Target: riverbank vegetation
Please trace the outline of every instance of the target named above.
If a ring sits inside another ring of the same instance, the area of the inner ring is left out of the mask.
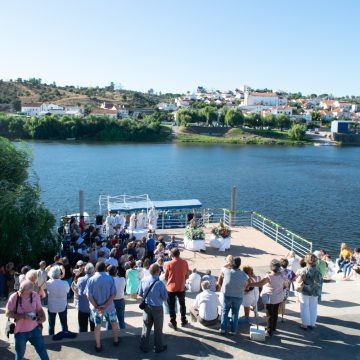
[[[221,144],[257,145],[302,145],[309,144],[309,141],[302,137],[303,133],[305,136],[305,131],[300,125],[294,125],[296,130],[291,129],[288,131],[259,129],[239,128],[232,128],[224,129],[225,131],[220,133],[218,132],[204,132],[204,128],[197,130],[197,127],[180,127],[176,140],[181,143],[198,143]],[[302,132],[300,136],[298,136],[298,131]],[[299,126],[302,130],[297,130]],[[294,131],[296,135],[293,134]]]
[[[51,260],[52,256],[58,251],[60,244],[57,238],[53,232],[53,228],[55,224],[55,219],[48,209],[44,207],[40,200],[40,189],[35,175],[30,173],[29,167],[31,160],[31,155],[26,148],[17,147],[8,140],[0,137],[0,165],[1,169],[0,176],[0,263],[3,264],[12,261],[18,264],[32,264],[34,267],[39,259]]]
[[[158,142],[167,141],[171,135],[171,128],[162,125],[158,119],[153,116],[147,116],[143,119],[139,120],[129,118],[123,119],[112,119],[108,117],[96,116],[88,116],[84,118],[69,116],[65,116],[59,117],[52,115],[41,117],[33,117],[0,115],[0,136],[6,137],[12,139],[58,140],[74,139],[88,141],[125,141],[148,142]]]

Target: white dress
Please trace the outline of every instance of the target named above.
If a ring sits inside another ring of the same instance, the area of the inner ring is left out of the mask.
[[[138,214],[138,228],[142,228],[143,229],[147,228],[147,214],[145,213],[142,213]]]
[[[137,227],[137,221],[135,213],[131,215],[130,218],[129,228],[132,229],[136,229]]]
[[[117,214],[115,217],[115,224],[117,225],[121,225],[123,228],[125,224],[125,219],[124,215],[120,214],[122,215]]]
[[[154,208],[150,209],[150,210],[148,214],[149,224],[149,228],[152,230],[156,230],[157,226],[158,215],[156,210]]]
[[[105,221],[106,229],[106,234],[107,236],[111,236],[114,235],[115,218],[112,216],[107,216]]]

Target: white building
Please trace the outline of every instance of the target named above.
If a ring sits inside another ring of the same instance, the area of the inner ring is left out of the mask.
[[[279,106],[279,97],[277,94],[269,92],[263,92],[265,93],[257,92],[246,92],[245,94],[244,105],[247,106],[261,105],[270,106]]]
[[[274,115],[284,114],[287,115],[291,116],[293,111],[292,107],[286,106],[278,106],[270,109],[271,113]]]
[[[84,109],[81,107],[74,105],[75,106],[67,105],[66,104],[64,111],[65,109],[65,115],[76,116],[83,116],[84,112]]]
[[[175,111],[177,108],[176,104],[170,103],[159,103],[157,106],[157,108],[161,111]]]
[[[268,110],[271,108],[268,106],[260,105],[256,105],[248,106],[242,105],[238,108],[240,109],[244,112],[255,113],[260,114],[264,111]]]
[[[108,116],[108,117],[116,119],[118,115],[118,111],[117,110],[105,109],[93,109],[91,113],[91,115],[98,116]]]
[[[176,103],[177,108],[186,108],[190,107],[190,100],[183,98],[185,97],[180,97],[175,100],[175,105]]]
[[[119,108],[117,112],[119,117],[122,118],[128,118],[129,116],[129,110],[124,108]]]
[[[30,103],[22,105],[21,110],[21,112],[29,116],[38,116],[41,110],[42,103],[40,102],[32,102],[34,103]]]
[[[50,103],[50,104],[43,103],[41,106],[41,109],[39,115],[42,116],[49,114],[53,115],[57,115],[60,116],[65,114],[65,110],[64,107],[54,104]]]

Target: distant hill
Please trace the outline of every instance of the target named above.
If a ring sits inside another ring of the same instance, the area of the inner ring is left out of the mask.
[[[51,102],[60,105],[80,105],[88,107],[97,107],[102,101],[112,102],[118,105],[122,105],[128,108],[154,108],[158,103],[171,101],[180,94],[164,94],[144,93],[136,91],[126,90],[116,90],[113,83],[106,87],[86,87],[64,86],[58,86],[55,84],[48,84],[42,83],[40,79],[33,78],[28,80],[18,79],[15,81],[8,81],[0,80],[0,103],[3,108],[16,108],[16,104],[20,100],[21,104],[33,102]]]

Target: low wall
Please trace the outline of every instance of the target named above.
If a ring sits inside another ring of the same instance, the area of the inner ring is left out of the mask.
[[[349,145],[360,146],[360,134],[350,134],[336,133],[332,133],[332,138],[334,141],[341,142],[341,144],[345,145]]]

